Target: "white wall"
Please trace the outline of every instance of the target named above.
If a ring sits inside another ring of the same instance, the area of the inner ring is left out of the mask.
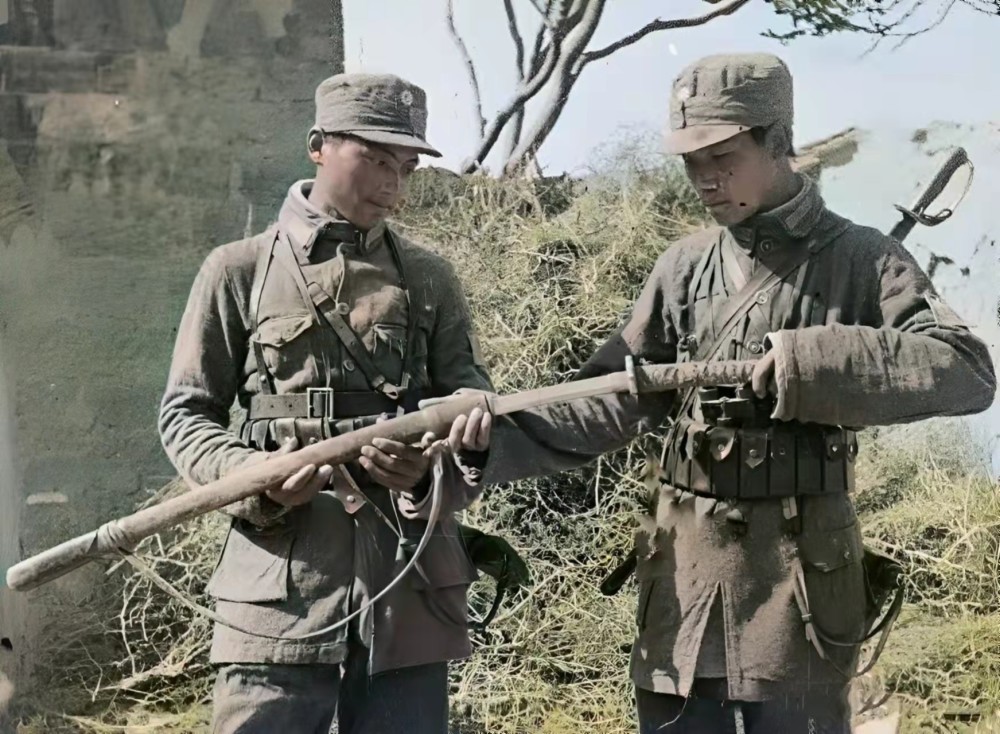
[[[932,253],[953,258],[955,265],[940,265],[934,281],[944,300],[970,324],[976,334],[989,343],[995,364],[1000,357],[1000,327],[997,310],[1000,299],[1000,224],[996,192],[1000,190],[1000,122],[974,125],[935,122],[916,137],[914,128],[864,130],[857,153],[849,165],[825,170],[820,177],[822,193],[831,209],[858,222],[888,231],[900,217],[893,204],[910,207],[955,145],[965,148],[975,168],[972,187],[952,218],[931,229],[917,224],[904,243],[925,269]],[[994,470],[1000,469],[1000,400],[989,411],[970,420],[993,439]],[[939,201],[943,205],[951,205],[961,171]],[[959,269],[970,268],[967,277]]]

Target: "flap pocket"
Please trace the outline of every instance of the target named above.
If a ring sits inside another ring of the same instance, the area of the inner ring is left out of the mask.
[[[430,588],[437,589],[458,586],[467,586],[479,579],[479,574],[454,524],[449,523],[444,526],[444,532],[435,531],[417,562],[426,575],[426,579],[415,569],[410,575],[412,588],[423,590]],[[415,549],[419,541],[419,537],[410,541]]]
[[[313,324],[311,314],[294,314],[296,315],[283,316],[270,318],[259,325],[258,331],[250,338],[262,345],[280,348],[305,332]]]
[[[713,427],[709,432],[708,436],[712,458],[717,462],[722,462],[730,456],[736,442],[737,430],[730,428]]]
[[[256,529],[236,519],[231,526],[217,566],[206,587],[206,593],[217,599],[232,602],[255,603],[283,601],[288,598],[290,555],[295,536],[292,529],[285,526],[275,529]]]
[[[372,325],[373,345],[373,355],[381,353],[391,355],[396,354],[402,360],[407,342],[407,326],[388,322],[377,322]]]
[[[854,524],[834,531],[818,531],[805,534],[800,538],[799,547],[805,587],[805,609],[799,608],[804,617],[808,614],[816,630],[827,644],[825,653],[841,655],[845,646],[850,647],[857,643],[865,633],[865,622],[869,607],[865,585],[863,568],[864,552],[858,524]]]
[[[846,527],[831,531],[817,531],[805,533],[800,536],[798,547],[804,569],[808,571],[830,572],[849,565],[862,563],[864,554],[863,544],[858,524],[856,522]]]

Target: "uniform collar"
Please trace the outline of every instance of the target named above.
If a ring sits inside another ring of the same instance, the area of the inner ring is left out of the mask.
[[[729,227],[731,233],[741,247],[749,251],[753,249],[757,241],[764,238],[783,242],[790,240],[800,240],[809,236],[818,224],[825,209],[825,204],[815,183],[803,174],[796,174],[802,183],[801,189],[791,200],[772,210],[755,215],[736,225]]]
[[[313,184],[313,180],[301,180],[292,185],[279,213],[278,226],[281,231],[288,235],[299,262],[307,262],[315,245],[321,239],[328,239],[332,241],[348,243],[360,254],[368,254],[379,246],[383,240],[386,226],[382,221],[366,233],[339,216],[331,216],[307,200]]]

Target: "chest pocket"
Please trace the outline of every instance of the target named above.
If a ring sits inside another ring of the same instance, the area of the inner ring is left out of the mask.
[[[299,377],[309,381],[315,380],[318,374],[315,345],[315,326],[310,315],[304,313],[270,318],[260,324],[256,333],[251,336],[251,340],[261,345],[266,366],[272,377],[279,382],[286,382]]]

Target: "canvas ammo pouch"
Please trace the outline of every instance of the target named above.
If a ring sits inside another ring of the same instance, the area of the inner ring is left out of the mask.
[[[672,486],[698,494],[735,499],[781,498],[802,495],[852,492],[855,485],[855,467],[858,450],[857,433],[848,429],[791,423],[764,425],[753,421],[715,420],[711,410],[705,410],[705,420],[683,418],[677,421],[664,449],[664,480]],[[737,394],[744,388],[732,388]]]
[[[806,635],[822,659],[832,662],[827,646],[834,648],[856,648],[876,638],[876,643],[867,662],[855,671],[840,670],[846,679],[866,674],[875,666],[888,640],[889,633],[901,610],[904,599],[904,570],[901,564],[892,558],[865,545],[863,550],[862,565],[864,588],[864,631],[860,639],[845,639],[829,633],[815,619],[804,585],[799,587],[796,597],[806,625]]]
[[[241,428],[241,439],[249,445],[260,450],[275,450],[291,437],[298,439],[300,447],[374,424],[383,415],[396,413],[399,409],[396,403],[380,393],[366,391],[340,392],[327,388],[310,388],[304,393],[280,394],[260,394],[252,396],[246,419]]]
[[[863,560],[866,601],[866,620],[867,639],[891,625],[903,600],[905,570],[900,562],[867,546],[864,549]],[[880,622],[879,618],[888,601],[890,608]]]

